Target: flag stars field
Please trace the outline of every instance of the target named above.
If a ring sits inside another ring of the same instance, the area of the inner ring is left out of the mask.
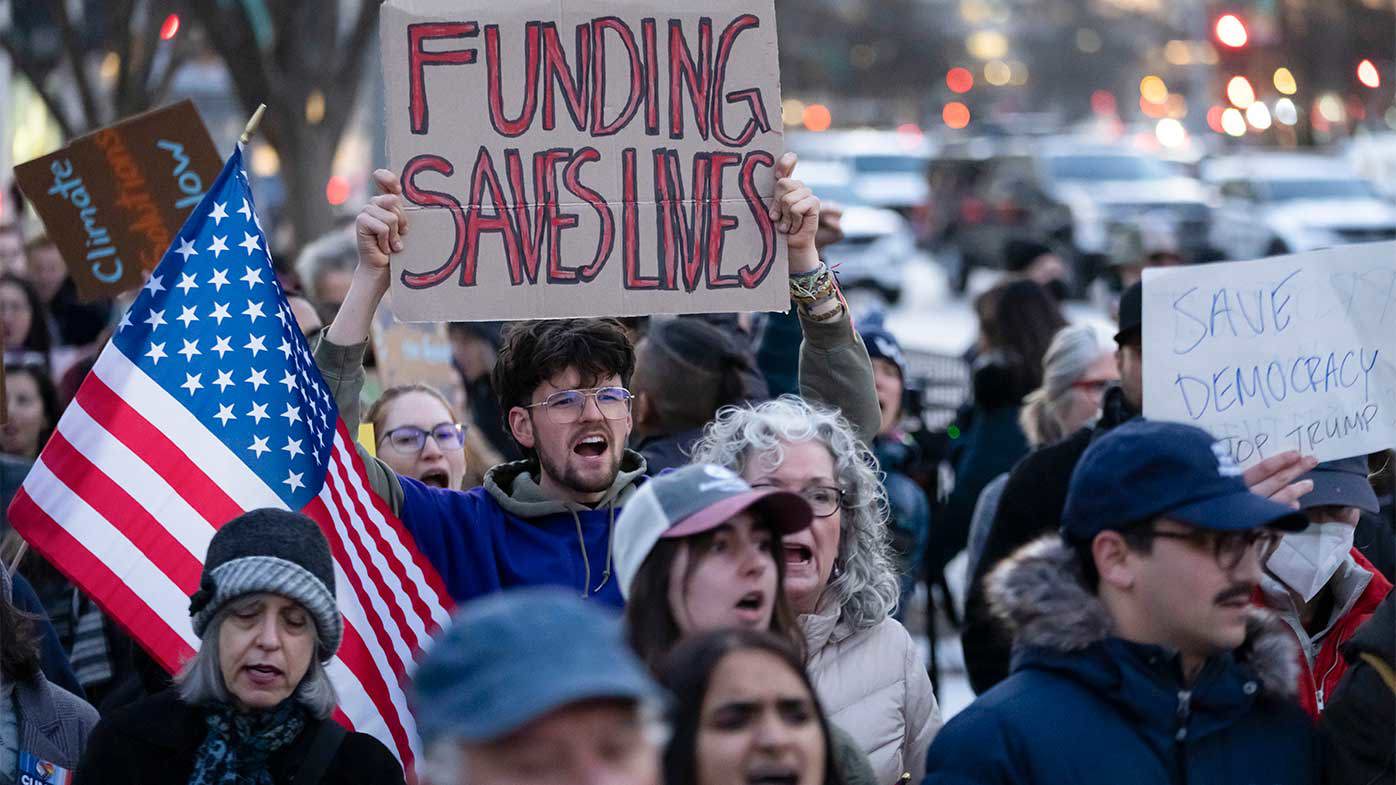
[[[344,614],[346,644],[328,668],[345,721],[388,744],[407,767],[413,760],[413,722],[400,689],[409,652],[449,616],[449,600],[439,582],[419,559],[390,510],[372,492],[328,387],[314,366],[308,343],[297,327],[271,265],[266,235],[258,224],[239,147],[196,207],[136,296],[16,497],[10,521],[45,557],[77,566],[73,581],[104,605],[169,670],[191,657],[197,645],[188,626],[188,596],[198,589],[197,575],[184,568],[204,558],[200,545],[237,511],[280,506],[312,516],[336,547],[336,571],[361,577],[364,583],[347,586],[338,599]],[[405,588],[417,599],[390,606],[381,602]],[[231,237],[246,254],[221,262]],[[137,521],[142,535],[130,538]],[[75,449],[86,461],[70,460]],[[242,282],[225,296],[221,289]],[[140,587],[121,593],[111,587]]]

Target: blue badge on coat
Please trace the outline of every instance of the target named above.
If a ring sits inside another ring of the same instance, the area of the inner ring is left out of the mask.
[[[70,785],[72,778],[72,772],[49,761],[43,759],[27,751],[21,751],[18,760],[18,774],[17,785]]]

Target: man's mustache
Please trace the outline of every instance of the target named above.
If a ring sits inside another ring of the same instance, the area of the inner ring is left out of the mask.
[[[1229,602],[1236,599],[1246,599],[1250,597],[1254,590],[1254,586],[1250,584],[1238,584],[1218,594],[1214,600],[1215,604],[1221,604]]]

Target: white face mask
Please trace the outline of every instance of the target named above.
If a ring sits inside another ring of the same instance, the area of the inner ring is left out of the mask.
[[[1269,558],[1266,565],[1268,571],[1308,602],[1325,586],[1345,560],[1353,546],[1355,527],[1344,523],[1311,523],[1305,530],[1284,535],[1275,551]]]

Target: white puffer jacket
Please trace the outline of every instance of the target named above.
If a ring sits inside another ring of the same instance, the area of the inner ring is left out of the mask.
[[[839,617],[839,608],[821,610],[799,617],[809,650],[808,671],[829,720],[852,735],[868,756],[880,785],[893,785],[907,772],[913,785],[919,784],[924,775],[927,750],[942,722],[931,684],[913,640],[901,624],[890,617],[873,627],[856,631]]]

